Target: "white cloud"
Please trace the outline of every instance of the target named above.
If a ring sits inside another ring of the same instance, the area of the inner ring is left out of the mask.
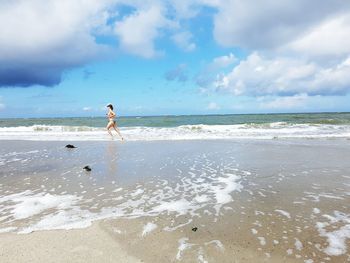
[[[304,108],[308,98],[307,94],[296,94],[298,95],[283,97],[278,97],[271,100],[266,100],[266,98],[260,98],[260,104],[259,104],[262,109],[278,110],[295,109],[300,109]]]
[[[321,23],[312,28],[306,33],[294,41],[285,46],[283,49],[287,51],[295,51],[304,55],[309,56],[337,56],[348,55],[350,52],[350,13],[332,18]]]
[[[76,1],[64,0],[60,1],[48,0],[35,0],[29,1],[20,0],[16,1],[0,1],[0,85],[10,85],[28,86],[33,84],[54,85],[59,83],[63,70],[81,65],[96,58],[106,50],[105,46],[96,43],[92,31],[105,25],[107,19],[104,13],[110,1],[80,0]]]
[[[184,0],[171,0],[169,1],[172,7],[175,11],[175,14],[178,18],[183,19],[188,19],[193,17],[197,15],[199,11],[199,7],[197,2],[196,4],[196,1]]]
[[[213,102],[210,102],[207,107],[207,109],[212,110],[219,110],[220,108],[220,107],[217,103]]]
[[[225,61],[231,65],[236,62],[217,58],[205,71],[198,75],[197,82],[201,89],[228,92],[238,96],[281,96],[288,97],[272,101],[266,105],[272,107],[282,102],[299,103],[302,99],[301,94],[312,96],[342,95],[350,92],[350,2],[339,0],[327,0],[323,1],[313,0],[308,1],[298,0],[293,1],[285,0],[278,1],[270,0],[264,1],[252,0],[244,1],[240,0],[212,1],[208,0],[201,3],[217,9],[217,13],[214,16],[214,39],[223,46],[232,47],[237,47],[252,53],[232,68],[231,72],[216,74],[214,81],[212,77],[213,72],[220,70],[220,61],[225,67]]]
[[[90,30],[99,26],[105,22],[97,18],[102,16],[102,12],[106,6],[106,1],[83,0],[77,1],[72,1],[64,0],[60,1],[46,0],[38,0],[28,1],[20,0],[18,1],[2,1],[0,5],[0,27],[1,33],[0,37],[1,59],[17,59],[19,55],[34,58],[37,56],[45,56],[46,52],[56,56],[55,59],[59,58],[57,52],[60,51],[68,52],[76,57],[80,57],[83,54],[88,55],[98,47],[90,34]],[[80,47],[84,44],[84,50]]]
[[[214,88],[218,91],[222,91],[229,92],[237,96],[241,95],[256,96],[276,95],[289,96],[304,93],[310,95],[329,95],[344,94],[350,91],[350,57],[340,63],[325,67],[301,59],[284,57],[268,59],[262,56],[258,53],[253,53],[234,67],[230,73],[218,75],[217,79],[214,83]]]
[[[91,111],[93,109],[90,107],[83,107],[83,111]]]
[[[115,34],[120,38],[121,49],[129,53],[147,58],[151,58],[159,55],[159,52],[155,49],[154,45],[154,41],[160,34],[161,28],[171,27],[172,25],[171,21],[166,18],[163,14],[164,12],[163,8],[159,5],[154,5],[143,10],[139,10],[132,14],[126,17],[121,21],[116,22],[114,30]]]
[[[210,67],[213,68],[223,68],[227,67],[231,65],[237,61],[237,59],[231,52],[230,54],[214,58],[212,63]]]
[[[215,38],[221,45],[228,46],[238,46],[243,48],[256,49],[274,48],[279,47],[296,39],[307,32],[313,27],[331,18],[350,10],[350,2],[339,0],[323,0],[325,1],[311,0],[307,1],[301,0],[282,0],[278,1],[272,0],[261,1],[257,0],[244,1],[240,0],[229,0],[218,2],[216,7],[218,11],[214,18],[214,34]]]
[[[237,61],[237,58],[231,53],[227,55],[216,57],[202,69],[202,71],[197,74],[196,78],[196,82],[201,88],[201,93],[206,93],[209,91],[204,89],[208,84],[210,85],[216,78],[216,76],[217,72],[223,69],[228,67]]]
[[[172,36],[172,40],[174,41],[177,46],[185,51],[189,52],[195,50],[196,46],[196,44],[192,42],[192,38],[193,38],[192,34],[188,31],[183,31],[177,33]]]

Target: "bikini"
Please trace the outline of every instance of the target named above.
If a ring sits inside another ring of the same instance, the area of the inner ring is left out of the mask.
[[[112,122],[115,124],[116,122],[114,119],[114,117],[109,117],[109,123]]]

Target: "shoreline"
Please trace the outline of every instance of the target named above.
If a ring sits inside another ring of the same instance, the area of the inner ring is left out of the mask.
[[[159,143],[194,142],[234,142],[245,142],[249,143],[262,142],[270,143],[281,141],[279,142],[284,142],[283,141],[296,143],[301,142],[307,142],[318,141],[322,142],[333,141],[350,141],[350,137],[285,137],[263,138],[207,138],[201,138],[179,139],[169,139],[135,140],[126,140],[122,141],[119,137],[115,136],[113,138],[97,140],[80,140],[75,138],[70,140],[64,139],[59,140],[55,139],[49,140],[23,139],[0,139],[0,142],[19,142],[58,143],[62,143],[63,147],[67,144],[78,143],[106,143],[110,142],[131,143],[154,143],[161,142]]]

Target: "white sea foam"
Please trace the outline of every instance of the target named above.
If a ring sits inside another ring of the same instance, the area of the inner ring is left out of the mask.
[[[292,255],[293,253],[293,249],[289,249],[286,251],[288,255]]]
[[[178,226],[172,227],[166,226],[163,230],[171,232],[177,230],[177,229],[185,226],[189,224],[194,220],[190,219],[189,218],[188,222],[182,224],[176,225]]]
[[[91,226],[93,220],[97,220],[99,217],[95,214],[85,211],[81,210],[77,208],[78,209],[74,209],[66,211],[62,210],[55,213],[47,215],[40,219],[40,221],[33,225],[28,226],[23,228],[18,232],[21,234],[26,234],[35,231],[43,230],[62,229],[68,230],[72,229],[76,229],[85,228]],[[101,216],[100,219],[104,219]]]
[[[158,227],[157,225],[151,222],[149,222],[145,225],[144,225],[142,233],[142,236],[145,236],[154,230]]]
[[[316,208],[313,208],[313,213],[315,214],[319,214],[321,212],[320,209]]]
[[[328,243],[328,247],[326,247],[323,251],[327,254],[331,256],[338,256],[347,253],[347,247],[346,243],[347,239],[350,239],[350,215],[342,213],[338,211],[334,211],[334,215],[323,215],[329,222],[317,222],[316,227],[320,235],[327,238]],[[332,227],[336,229],[332,231],[327,231],[327,227]]]
[[[203,254],[203,251],[200,250],[198,254],[198,258],[197,258],[199,263],[208,263],[207,259],[206,261]]]
[[[121,131],[124,137],[128,140],[152,140],[186,140],[209,139],[263,139],[286,138],[335,138],[339,137],[346,138],[350,138],[350,125],[300,124],[288,124],[279,122],[261,125],[246,124],[224,125],[184,125],[176,127],[122,127]],[[99,128],[83,126],[61,126],[35,125],[33,126],[9,127],[4,127],[0,128],[0,140],[57,140],[72,141],[76,140],[80,141],[85,140],[110,140],[109,136],[106,132],[104,128]]]
[[[6,227],[8,228],[4,228],[0,229],[0,233],[3,233],[15,231],[17,228],[15,227]]]
[[[288,218],[289,220],[291,218],[290,213],[286,211],[277,209],[275,211]]]
[[[205,245],[209,245],[214,244],[219,251],[223,252],[225,250],[224,246],[220,240],[212,240],[210,241],[205,243]]]
[[[258,232],[257,230],[253,228],[254,229],[251,229],[252,234],[256,235]]]
[[[13,203],[5,207],[8,209],[12,209],[12,216],[16,219],[23,219],[39,214],[44,211],[50,209],[64,209],[69,208],[76,204],[81,198],[71,195],[54,195],[47,193],[39,193],[35,194],[31,191],[27,190],[27,191],[20,193],[5,196],[0,198],[0,204],[7,202]]]
[[[266,239],[263,237],[256,237],[258,238],[261,245],[264,246],[266,245]]]
[[[183,252],[187,249],[191,248],[194,245],[192,244],[187,242],[189,239],[185,237],[178,240],[179,245],[178,250],[176,257],[177,260],[181,260]]]
[[[299,249],[299,251],[303,249],[303,245],[301,241],[299,239],[295,238],[295,246],[298,251]]]
[[[199,215],[198,211],[209,205],[216,208],[219,213],[222,206],[233,201],[232,193],[241,189],[240,176],[233,174],[227,165],[225,169],[231,172],[217,172],[222,169],[215,167],[219,170],[211,169],[214,174],[208,174],[200,172],[200,170],[193,170],[196,176],[192,177],[183,177],[175,187],[171,187],[168,181],[163,180],[150,187],[144,187],[136,186],[133,190],[125,191],[121,191],[117,188],[118,192],[110,197],[104,197],[105,205],[101,208],[96,210],[98,202],[93,199],[85,199],[77,194],[74,195],[63,192],[59,194],[47,193],[45,189],[37,190],[34,192],[29,190],[18,193],[0,196],[0,213],[3,217],[0,229],[11,227],[13,222],[19,223],[18,232],[25,233],[40,230],[82,228],[90,226],[93,221],[102,219],[122,217],[127,218],[134,218],[146,216],[154,217],[161,214],[165,214],[177,217],[183,215]],[[148,225],[144,231],[149,232],[154,225]],[[183,224],[166,230],[172,231],[178,227],[182,227],[186,224]],[[99,200],[101,195],[97,194],[96,196]],[[106,191],[101,186],[99,189]],[[30,221],[22,221],[27,218]],[[201,196],[199,201],[197,196]]]
[[[132,197],[135,197],[143,193],[145,191],[142,189],[137,189],[136,191],[130,194]]]
[[[159,205],[154,208],[153,209],[154,212],[158,213],[167,212],[168,214],[172,212],[176,212],[180,215],[182,215],[188,212],[189,211],[194,210],[199,207],[190,202],[185,199],[179,199],[181,200],[171,201],[165,201],[163,202]]]
[[[114,232],[118,234],[122,234],[123,232],[123,231],[119,229],[114,227],[113,230]]]

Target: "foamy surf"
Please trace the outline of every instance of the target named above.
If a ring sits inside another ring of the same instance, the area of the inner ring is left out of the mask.
[[[23,192],[2,196],[0,196],[0,208],[1,218],[0,231],[4,232],[11,231],[17,231],[20,233],[28,233],[41,230],[65,229],[67,230],[71,229],[84,228],[90,226],[93,221],[110,218],[123,218],[156,217],[163,215],[171,215],[176,217],[182,215],[198,215],[199,210],[209,205],[218,207],[217,214],[221,211],[221,207],[233,200],[231,196],[233,192],[241,190],[240,177],[232,174],[210,175],[202,174],[195,178],[189,179],[184,177],[175,188],[170,186],[168,182],[164,180],[161,184],[155,185],[150,188],[141,189],[137,188],[119,194],[117,198],[103,199],[103,202],[113,204],[110,206],[106,206],[95,212],[82,208],[88,204],[91,209],[96,201],[92,199],[88,200],[81,195],[63,194],[58,195],[49,193],[45,191],[37,193],[33,191],[27,190]],[[205,196],[208,201],[204,203],[198,202],[194,197],[188,195],[191,192]],[[142,235],[143,236],[154,230],[157,226],[152,223],[148,223],[144,228]],[[187,195],[186,199],[183,195],[184,191]],[[17,227],[12,227],[14,223]]]
[[[235,168],[235,164],[230,161],[226,163],[213,163],[209,161],[207,156],[201,154],[190,160],[180,157],[179,163],[183,163],[186,167],[176,169],[173,173],[173,181],[159,178],[142,184],[136,184],[127,188],[122,187],[113,180],[110,185],[96,186],[96,178],[91,177],[82,170],[73,168],[66,171],[61,171],[50,180],[45,176],[38,185],[32,183],[36,175],[23,177],[24,191],[11,190],[0,184],[0,231],[7,232],[29,233],[33,231],[43,230],[84,228],[90,226],[96,220],[112,218],[125,218],[132,219],[144,217],[157,218],[161,216],[179,217],[187,215],[191,217],[200,215],[203,208],[213,208],[212,214],[218,216],[224,212],[224,207],[234,201],[233,193],[242,191],[242,176],[250,173]],[[22,168],[43,158],[49,163],[51,156],[54,160],[62,159],[54,154],[55,149],[38,151],[14,151],[6,154],[0,155],[0,159],[5,163],[14,167],[26,160]],[[153,222],[149,222],[144,228],[141,236],[146,236],[158,226]],[[135,158],[135,163],[143,164],[142,159]],[[172,226],[168,226],[167,231],[173,231],[177,229]],[[73,190],[60,189],[65,187],[77,189]],[[62,154],[70,154],[63,150]],[[95,152],[85,151],[85,154],[91,153]],[[13,161],[14,156],[18,159]],[[162,166],[165,170],[167,165]],[[61,181],[52,183],[56,180]]]
[[[202,124],[196,125],[183,125],[175,127],[145,127],[141,126],[120,128],[121,132],[126,140],[131,141],[146,141],[169,140],[197,140],[240,139],[266,139],[264,140],[283,138],[350,138],[350,125],[303,124],[290,124],[283,122],[274,122],[276,123],[258,124],[213,125],[206,125]],[[91,127],[85,126],[62,126],[40,125],[35,125],[31,126],[11,127],[4,127],[0,128],[0,140],[26,140],[49,141],[106,141],[111,139],[104,128]]]

